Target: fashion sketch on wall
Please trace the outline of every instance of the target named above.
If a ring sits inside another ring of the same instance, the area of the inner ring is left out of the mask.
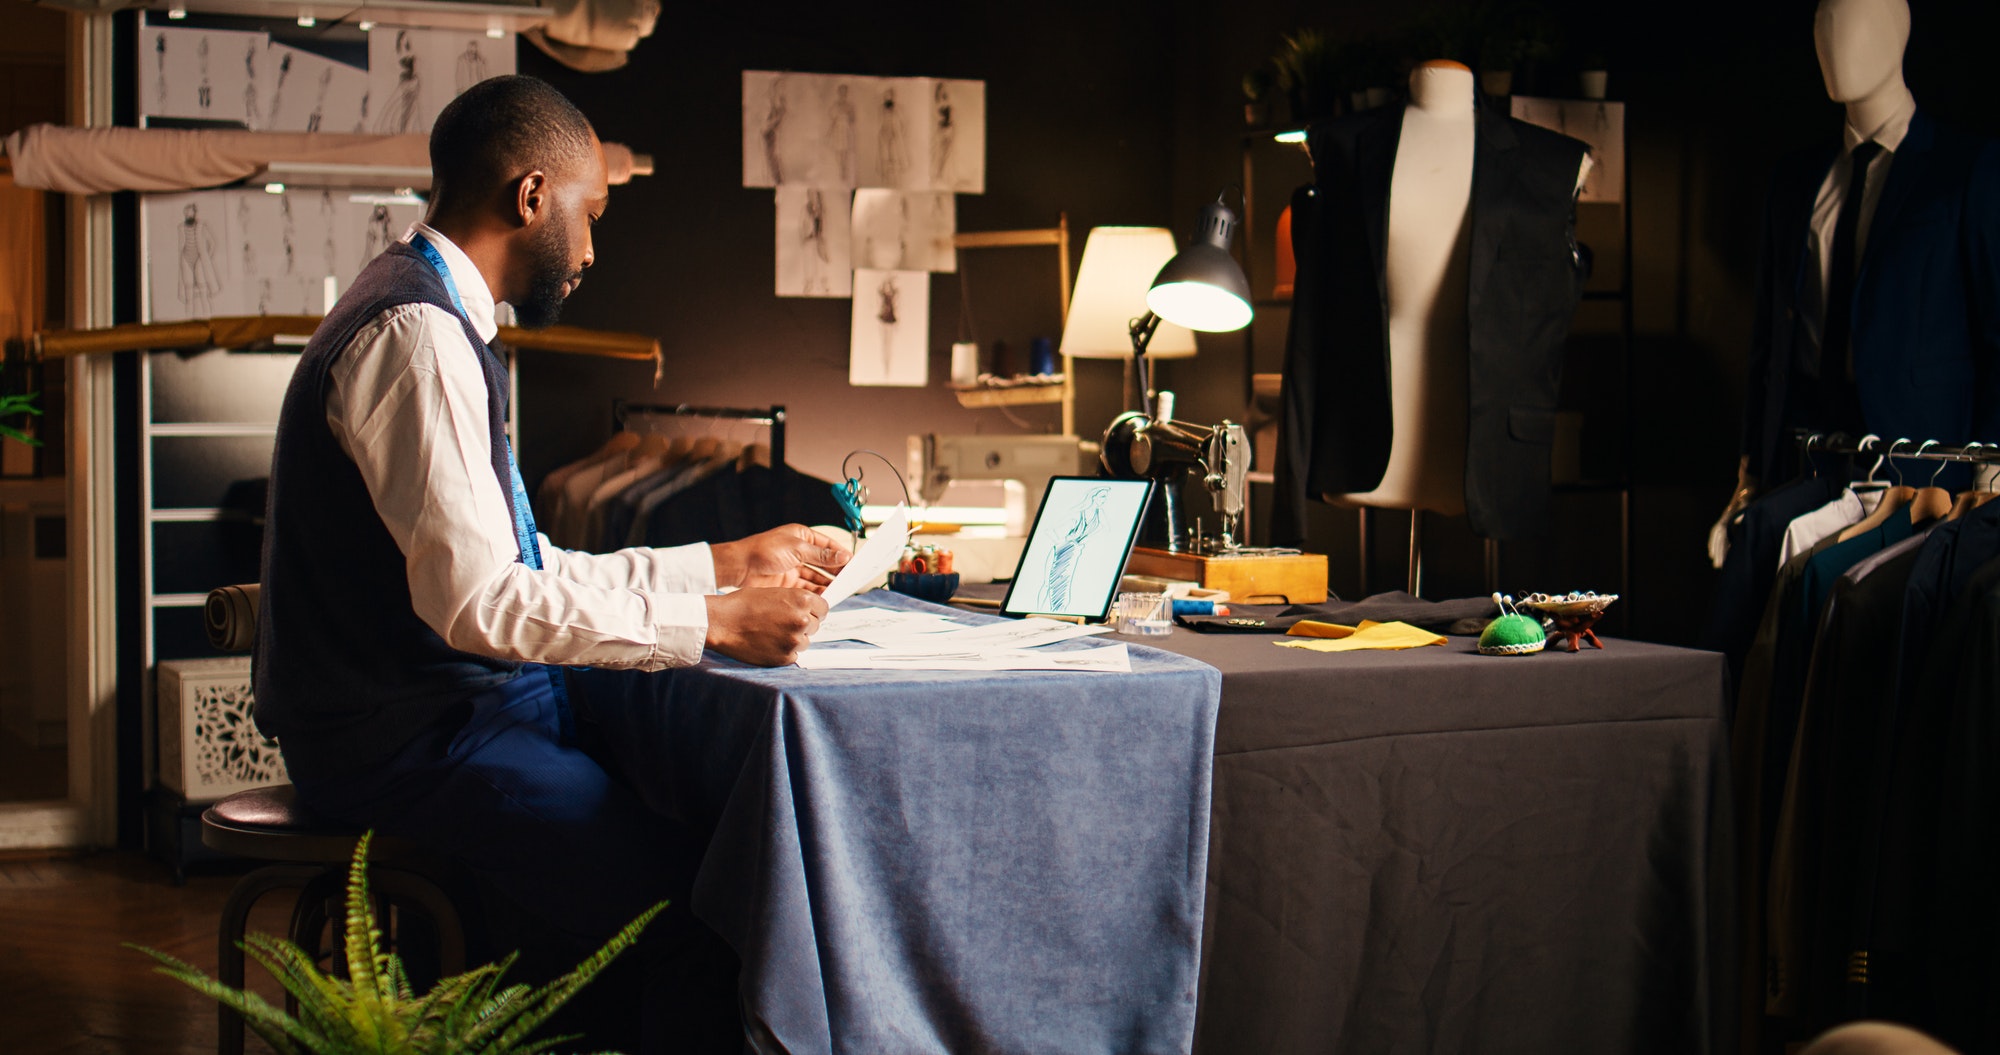
[[[146,26],[140,36],[141,68],[152,76],[139,78],[139,113],[142,118],[171,118],[234,122],[257,131],[265,128],[267,113],[259,101],[269,96],[261,78],[274,77],[275,69],[266,61],[267,33]]]
[[[984,186],[985,91],[983,82],[924,78],[882,78],[748,69],[742,73],[741,115],[743,187],[771,187],[796,183],[827,187],[872,187],[981,193]]]
[[[476,74],[479,80],[516,72],[516,55],[513,40],[494,41],[480,32],[379,27],[370,34],[365,111],[370,131],[380,133],[428,133],[438,114],[463,89],[460,83]]]
[[[368,93],[368,71],[300,49],[272,42],[263,61],[276,67],[280,75],[268,108],[267,130],[288,132],[352,132],[364,129],[363,102]]]
[[[204,317],[276,313],[318,315],[326,309],[326,279],[333,278],[336,292],[346,289],[367,261],[421,216],[421,205],[399,201],[352,200],[348,194],[324,190],[292,190],[272,195],[260,187],[140,196],[146,280],[145,321],[162,322]]]
[[[953,244],[955,229],[955,202],[952,193],[940,191],[906,192],[865,187],[854,192],[853,227],[856,266],[892,270],[956,271],[956,256]]]
[[[922,271],[857,269],[853,277],[853,303],[850,351],[850,385],[924,386],[928,380],[929,276]]]
[[[787,185],[776,188],[776,296],[849,297],[852,291],[849,196],[845,189]]]

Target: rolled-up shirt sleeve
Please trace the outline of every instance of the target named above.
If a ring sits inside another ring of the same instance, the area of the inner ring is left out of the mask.
[[[457,318],[430,304],[394,307],[362,329],[333,368],[327,420],[339,444],[357,464],[381,519],[404,555],[414,611],[451,646],[467,652],[514,661],[650,670],[698,663],[707,632],[705,595],[715,592],[713,562],[706,545],[587,554],[558,550],[542,539],[543,570],[522,564],[508,501],[492,465],[485,376]]]

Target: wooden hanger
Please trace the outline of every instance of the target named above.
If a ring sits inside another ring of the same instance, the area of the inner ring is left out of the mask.
[[[1900,466],[1894,462],[1896,446],[1910,441],[1906,439],[1898,439],[1891,444],[1886,455],[1897,478],[1897,483],[1887,488],[1874,512],[1857,523],[1841,531],[1838,537],[1838,542],[1846,542],[1881,527],[1893,515],[1908,505],[1917,496],[1917,489],[1903,484]]]
[[[1930,484],[1919,490],[1917,496],[1910,502],[1910,515],[1913,526],[1923,524],[1944,516],[1951,511],[1953,504],[1952,496],[1943,488],[1936,486],[1935,481],[1947,465],[1941,461],[1933,474]],[[1937,441],[1927,441],[1918,449],[1918,454]]]

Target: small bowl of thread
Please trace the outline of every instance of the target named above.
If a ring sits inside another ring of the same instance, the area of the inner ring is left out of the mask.
[[[888,574],[887,583],[890,589],[903,594],[936,603],[945,603],[956,593],[960,583],[960,576],[956,573],[920,573],[896,571]]]

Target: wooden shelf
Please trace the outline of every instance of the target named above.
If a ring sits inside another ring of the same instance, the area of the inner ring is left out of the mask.
[[[1051,385],[1029,385],[1007,388],[954,389],[960,405],[967,408],[986,408],[1010,406],[1056,404],[1063,403],[1068,387],[1066,383]]]

